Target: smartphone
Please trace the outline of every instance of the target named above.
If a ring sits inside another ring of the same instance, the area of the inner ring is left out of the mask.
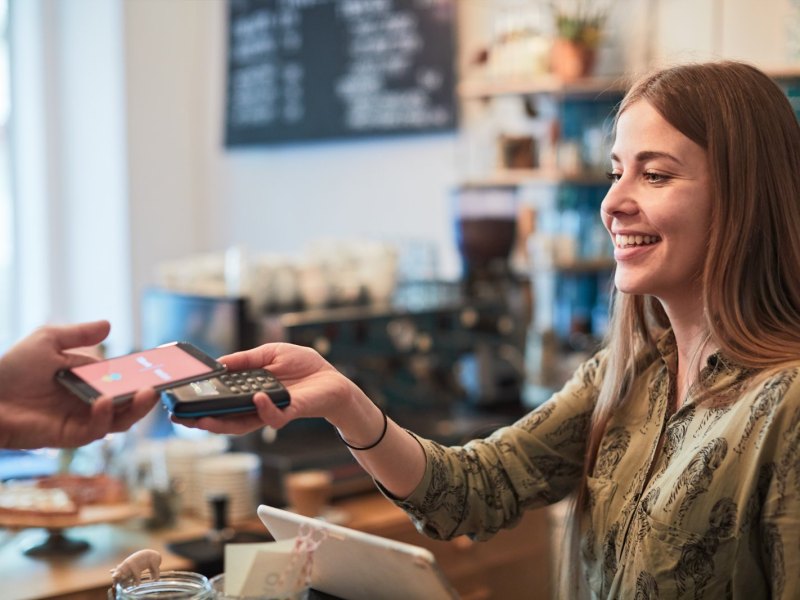
[[[60,371],[56,375],[57,380],[76,395],[88,403],[92,403],[101,395],[111,396],[115,403],[121,403],[132,398],[136,391],[145,387],[151,387],[160,390],[217,375],[226,372],[226,367],[188,342],[173,342],[147,350]]]
[[[205,416],[219,416],[252,412],[256,410],[253,400],[254,395],[260,391],[264,391],[275,405],[282,408],[290,404],[290,394],[283,384],[267,369],[260,368],[243,371],[230,372],[205,380],[192,382],[188,384],[166,390],[162,394],[162,401],[168,410],[178,417],[187,418],[197,418]]]

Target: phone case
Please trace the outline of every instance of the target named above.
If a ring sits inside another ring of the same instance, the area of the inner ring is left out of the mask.
[[[148,359],[148,353],[155,351],[163,352],[175,348],[187,356],[198,361],[205,367],[202,372],[182,375],[162,383],[151,381],[135,388],[150,386],[159,391],[176,386],[180,386],[199,379],[207,379],[226,372],[226,367],[195,346],[187,342],[172,342],[144,351],[139,351],[70,369],[62,370],[56,373],[55,377],[58,382],[87,403],[93,403],[103,392],[91,382],[74,371],[91,366],[118,363],[122,360],[135,360]],[[120,394],[110,391],[106,391],[113,399],[114,403],[121,403],[131,399],[136,390]],[[139,370],[158,372],[162,370],[163,365],[154,360],[154,364],[148,364]],[[171,362],[166,365],[166,371],[171,370]],[[120,366],[123,371],[127,368]]]

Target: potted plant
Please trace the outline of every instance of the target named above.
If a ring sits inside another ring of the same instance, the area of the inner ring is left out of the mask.
[[[555,2],[551,4],[554,17],[556,34],[551,52],[551,71],[565,80],[572,80],[589,75],[594,67],[597,48],[601,40],[607,16],[607,8],[598,5],[592,0],[576,0],[572,2]]]

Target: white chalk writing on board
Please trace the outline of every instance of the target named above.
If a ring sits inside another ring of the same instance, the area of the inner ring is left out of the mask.
[[[387,132],[442,130],[454,127],[452,43],[453,0],[231,0],[227,134],[229,142],[241,138],[246,143],[285,139],[307,139]]]

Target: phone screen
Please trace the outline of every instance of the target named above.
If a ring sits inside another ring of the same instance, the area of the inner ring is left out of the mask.
[[[162,386],[170,382],[214,372],[211,367],[186,352],[176,345],[168,345],[107,360],[78,367],[71,369],[74,374],[104,395],[119,396],[133,393],[144,387]]]

